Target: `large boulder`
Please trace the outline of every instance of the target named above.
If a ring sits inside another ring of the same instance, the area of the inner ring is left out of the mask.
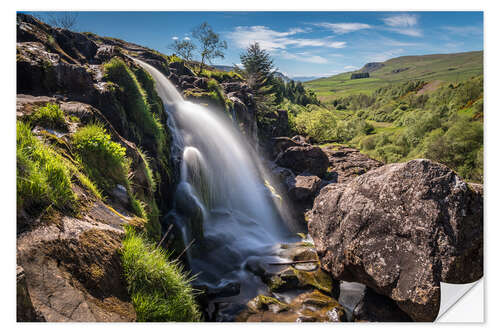
[[[276,164],[283,167],[288,168],[299,174],[300,173],[307,172],[320,177],[324,176],[328,167],[328,158],[321,148],[312,146],[292,146],[287,149],[277,157]]]
[[[414,160],[406,163],[391,164],[378,168],[356,178],[349,183],[328,185],[322,189],[309,216],[309,230],[317,248],[323,267],[337,279],[363,283],[378,293],[391,298],[415,321],[433,321],[439,312],[440,298],[440,282],[457,283],[470,283],[483,276],[483,200],[480,186],[470,186],[462,180],[450,169],[443,165],[426,160]]]
[[[92,321],[135,321],[136,314],[128,293],[119,252],[124,234],[122,225],[131,221],[120,215],[98,200],[90,205],[80,218],[61,216],[56,212],[40,225],[17,236],[17,262],[24,272],[18,275],[17,317],[19,321]]]

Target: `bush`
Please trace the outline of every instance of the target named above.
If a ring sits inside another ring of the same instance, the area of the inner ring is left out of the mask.
[[[35,110],[35,112],[31,115],[30,119],[33,123],[41,126],[47,128],[65,130],[67,129],[67,125],[65,121],[64,113],[57,104],[47,103],[46,105]]]
[[[113,141],[102,125],[98,124],[90,124],[79,129],[73,136],[72,141],[79,158],[83,165],[86,172],[93,181],[97,183],[100,188],[109,193],[110,193],[117,184],[121,184],[128,188],[129,186],[128,177],[130,162],[126,156],[126,149],[119,144]]]
[[[319,109],[315,111],[299,113],[295,118],[295,126],[299,134],[310,137],[314,142],[321,143],[335,141],[337,138],[336,128],[337,122],[332,112],[325,109]]]
[[[441,162],[454,169],[458,172],[460,176],[468,180],[482,181],[483,167],[482,155],[483,143],[483,127],[481,123],[477,122],[471,122],[466,119],[460,119],[455,122],[452,125],[446,132],[441,129],[434,130],[427,136],[423,142],[425,157]]]
[[[129,226],[126,230],[126,236],[124,240],[121,255],[127,287],[137,314],[137,321],[170,321],[185,322],[200,321],[201,315],[194,298],[194,293],[190,284],[191,280],[181,269],[179,262],[170,260],[170,255],[161,248],[148,243],[143,237],[135,233]]]
[[[18,209],[23,209],[27,212],[33,215],[38,214],[50,205],[60,209],[73,209],[76,197],[71,187],[71,176],[70,172],[61,156],[51,149],[43,144],[32,134],[30,126],[22,122],[18,121],[16,125],[17,130],[16,137],[16,152],[17,168],[16,177],[17,191],[16,196]]]

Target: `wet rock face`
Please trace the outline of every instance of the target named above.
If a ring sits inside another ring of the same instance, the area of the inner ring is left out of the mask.
[[[305,172],[321,177],[326,173],[328,166],[328,157],[319,147],[309,146],[292,146],[287,149],[277,157],[276,164],[282,167],[288,168],[299,174]]]
[[[385,322],[410,322],[413,320],[408,315],[400,309],[394,301],[387,297],[377,294],[370,289],[366,288],[362,298],[353,310],[353,321]]]
[[[346,184],[330,184],[323,188],[316,199],[310,215],[309,230],[317,248],[323,267],[337,279],[363,283],[378,293],[391,298],[415,321],[433,321],[438,314],[440,301],[440,281],[451,283],[471,283],[483,275],[483,201],[481,193],[465,183],[450,169],[443,165],[426,160],[414,160],[410,162],[383,166],[358,177]]]
[[[17,88],[18,92],[32,91],[39,92],[66,92],[73,94],[84,95],[93,90],[93,82],[92,75],[84,67],[66,62],[61,59],[60,55],[49,51],[46,46],[38,42],[17,43]]]

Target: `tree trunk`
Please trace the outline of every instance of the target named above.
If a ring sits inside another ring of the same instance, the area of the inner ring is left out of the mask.
[[[206,57],[202,56],[201,60],[200,67],[198,75],[201,75],[203,69],[204,63],[204,58]]]

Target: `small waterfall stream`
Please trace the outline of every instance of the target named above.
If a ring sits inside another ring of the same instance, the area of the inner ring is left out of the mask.
[[[169,117],[168,123],[173,139],[173,156],[180,161],[180,180],[176,190],[173,208],[167,217],[182,231],[185,245],[194,238],[197,245],[192,251],[188,251],[188,259],[191,271],[199,275],[197,280],[214,287],[234,280],[241,285],[239,298],[244,302],[266,289],[260,279],[243,269],[248,258],[272,256],[273,249],[277,244],[297,239],[284,222],[272,193],[266,185],[265,171],[257,154],[229,119],[218,112],[184,100],[175,87],[163,74],[152,66],[134,58],[153,78],[157,92],[164,104]]]

